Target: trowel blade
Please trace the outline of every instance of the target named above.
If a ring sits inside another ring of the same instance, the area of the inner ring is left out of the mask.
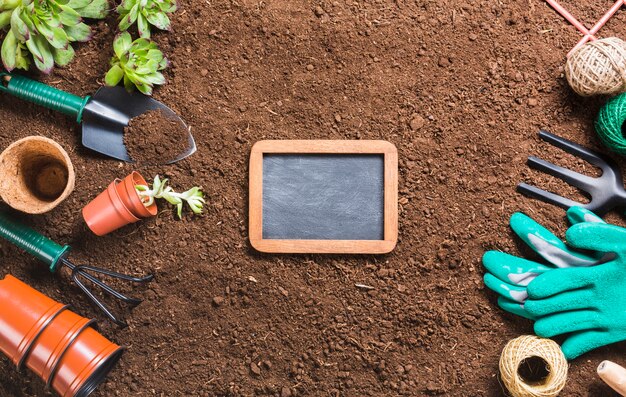
[[[129,93],[125,88],[119,86],[115,87],[102,87],[95,93],[84,108],[82,122],[82,143],[85,147],[108,156],[127,162],[133,162],[128,153],[124,143],[124,129],[131,119],[151,110],[159,109],[170,117],[177,120],[189,130],[183,120],[173,111],[162,103],[140,93],[136,92]],[[190,132],[187,143],[178,156],[172,159],[163,159],[162,164],[169,164],[183,159],[192,154],[196,151],[196,144]]]

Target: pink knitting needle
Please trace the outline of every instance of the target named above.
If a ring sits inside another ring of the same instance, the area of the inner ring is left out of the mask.
[[[589,39],[593,40],[597,39],[593,36],[595,32],[592,33],[581,23],[568,11],[564,8],[555,0],[546,0],[547,3],[553,8],[582,33]],[[619,0],[620,4],[625,0]],[[610,16],[606,19],[610,18]]]
[[[625,2],[625,0],[617,0],[616,2],[607,12],[592,28],[577,44],[568,54],[568,56],[587,42],[587,41],[595,39],[594,35],[598,32],[601,27],[605,25],[608,20],[618,11]],[[554,1],[552,0],[546,0],[549,1]]]

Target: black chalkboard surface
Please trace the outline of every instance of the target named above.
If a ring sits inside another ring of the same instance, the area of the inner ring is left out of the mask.
[[[395,146],[385,141],[265,141],[257,142],[252,149],[250,161],[250,240],[253,247],[262,252],[307,253],[384,253],[392,250],[397,241],[397,152]]]
[[[366,240],[384,240],[384,155],[380,154],[265,154],[263,158],[263,239],[270,239]]]

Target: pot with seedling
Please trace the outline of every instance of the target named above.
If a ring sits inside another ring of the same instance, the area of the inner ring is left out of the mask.
[[[162,179],[157,175],[154,179],[152,188],[138,172],[135,171],[121,180],[115,180],[101,193],[82,209],[83,216],[89,228],[96,234],[102,236],[131,223],[156,215],[157,211],[156,199],[163,199],[175,206],[178,217],[182,219],[182,210],[185,202],[195,214],[200,214],[205,201],[203,192],[200,187],[194,187],[182,193],[175,192],[172,187],[167,185],[169,179]]]

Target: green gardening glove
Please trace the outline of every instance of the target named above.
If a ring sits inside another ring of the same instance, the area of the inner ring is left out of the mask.
[[[595,265],[600,261],[603,254],[599,253],[586,254],[572,250],[552,233],[527,216],[521,213],[516,213],[511,216],[510,223],[512,229],[523,241],[549,263],[549,266],[498,251],[487,251],[483,257],[483,263],[487,271],[484,277],[485,285],[499,295],[498,304],[504,310],[529,319],[536,318],[525,310],[524,303],[528,296],[526,286],[539,275],[558,268],[573,267],[586,267]],[[580,207],[572,207],[566,214],[571,225],[585,222],[592,223],[605,223],[602,219],[591,212]]]
[[[573,359],[593,349],[620,341],[626,340],[626,229],[614,225],[594,223],[583,223],[572,226],[566,233],[567,243],[576,248],[611,253],[605,258],[606,262],[593,267],[556,269],[537,276],[527,287],[529,297],[524,306],[526,311],[537,319],[534,327],[536,335],[544,337],[552,337],[563,334],[569,334],[561,347],[567,359]]]

